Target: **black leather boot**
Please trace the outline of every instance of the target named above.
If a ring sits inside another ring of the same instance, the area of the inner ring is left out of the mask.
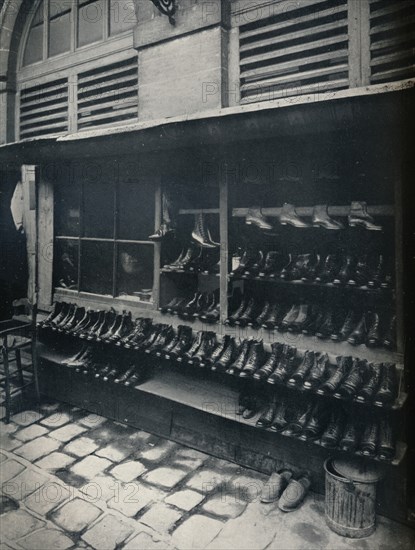
[[[321,385],[317,392],[322,395],[332,393],[334,393],[348,374],[350,370],[352,362],[352,358],[347,356],[348,357],[337,357],[337,366],[335,370],[331,376]]]
[[[378,457],[382,460],[391,460],[395,457],[396,451],[396,439],[392,425],[391,421],[387,418],[382,418],[379,424],[379,434],[377,450]]]
[[[130,387],[135,387],[140,384],[144,382],[146,378],[145,369],[144,369],[137,367],[133,373],[124,383],[125,386]]]
[[[217,343],[216,338],[216,334],[213,332],[205,332],[203,340],[201,344],[196,352],[188,361],[189,364],[193,364],[201,366],[204,365],[204,359],[210,356],[214,349]]]
[[[341,439],[339,443],[339,447],[343,450],[353,452],[357,447],[359,437],[358,430],[356,424],[354,420],[349,418],[345,426]]]
[[[332,309],[327,312],[324,320],[316,332],[316,336],[321,339],[325,339],[330,337],[334,333],[336,329],[335,317],[335,313]]]
[[[310,281],[314,281],[317,275],[317,274],[321,267],[321,257],[317,253],[312,255],[308,255],[309,257],[304,263],[303,268],[302,266],[301,280],[305,282]]]
[[[300,261],[299,266],[297,266],[297,262],[298,256],[296,255],[288,254],[288,261],[282,269],[280,273],[279,278],[284,280],[289,281],[301,278],[301,270],[298,268],[301,267],[301,258]]]
[[[280,272],[281,266],[282,255],[275,251],[271,251],[266,254],[265,262],[263,267],[260,271],[258,275],[261,278],[274,278],[278,276]]]
[[[343,380],[340,386],[337,391],[340,396],[344,398],[350,398],[354,397],[360,388],[363,384],[365,377],[367,366],[367,361],[361,361],[357,358],[353,358],[349,373],[347,375]]]
[[[340,285],[346,284],[351,278],[355,270],[356,263],[355,259],[351,256],[347,255],[344,259],[340,270],[334,278],[333,280],[333,284]]]
[[[197,301],[195,310],[192,316],[194,318],[192,319],[200,318],[208,307],[209,307],[210,303],[209,302],[209,295],[204,293],[199,296],[199,297]]]
[[[224,324],[227,325],[234,326],[236,322],[240,317],[248,305],[250,301],[247,297],[245,297],[235,311],[225,320]]]
[[[284,345],[283,351],[279,362],[276,368],[272,374],[268,377],[267,382],[271,384],[283,384],[291,375],[294,370],[295,366],[295,362],[297,350],[293,347],[286,345]]]
[[[380,385],[375,397],[375,401],[379,401],[383,404],[388,404],[394,402],[398,396],[398,376],[397,372],[396,365],[391,363],[383,363],[382,375]]]
[[[175,348],[180,340],[182,332],[183,326],[184,325],[181,325],[177,327],[177,331],[169,342],[167,342],[165,346],[160,349],[156,351],[156,356],[159,357],[164,357],[171,351]]]
[[[321,283],[325,283],[332,282],[339,270],[339,259],[336,255],[330,254],[325,258],[323,267],[319,273],[315,276],[315,281]]]
[[[294,205],[285,203],[282,208],[279,217],[279,222],[283,225],[291,225],[298,228],[307,228],[311,226],[300,218],[296,212]]]
[[[375,289],[380,287],[384,281],[386,276],[387,270],[385,262],[383,255],[379,255],[374,268],[369,277],[368,282],[368,287]]]
[[[346,340],[353,330],[356,325],[356,317],[354,312],[351,309],[347,314],[341,327],[333,332],[330,337],[332,341],[341,341]]]
[[[159,308],[159,311],[163,314],[169,313],[174,306],[178,305],[178,304],[181,300],[181,298],[179,297],[174,297],[173,299],[169,301],[166,305]]]
[[[355,227],[360,226],[365,228],[369,230],[378,231],[382,231],[382,226],[375,224],[374,219],[368,214],[367,210],[367,206],[366,202],[353,201],[351,204],[350,212],[348,216],[348,222],[351,227]]]
[[[135,364],[133,364],[122,374],[121,374],[114,379],[114,383],[119,384],[123,384],[130,378],[137,368]]]
[[[358,287],[367,286],[371,273],[370,269],[368,265],[366,255],[358,261],[354,272],[346,283],[350,286]]]
[[[184,353],[189,349],[192,343],[192,331],[191,327],[187,326],[182,326],[180,332],[180,337],[178,343],[173,348],[166,352],[165,357],[167,359],[176,359]]]
[[[328,209],[327,205],[317,205],[313,207],[312,226],[315,227],[321,227],[330,230],[339,230],[344,228],[343,224],[331,218],[328,214]]]
[[[245,378],[251,377],[261,366],[263,364],[265,355],[263,347],[263,343],[261,339],[261,341],[252,343],[250,349],[247,359],[239,375],[240,377]]]
[[[99,325],[102,319],[103,312],[97,311],[91,311],[90,316],[89,323],[80,330],[76,331],[76,336],[81,339],[85,339],[92,334],[92,330],[95,330]],[[75,327],[74,330],[75,332]]]
[[[72,336],[76,336],[86,328],[91,325],[91,323],[93,319],[92,313],[94,313],[89,310],[86,310],[84,315],[75,326],[71,329],[70,333]]]
[[[175,263],[173,271],[183,271],[187,269],[187,267],[198,254],[199,254],[200,250],[199,248],[193,245],[190,245],[185,255],[183,256],[181,260],[176,263]]]
[[[205,337],[205,332],[203,331],[198,331],[195,338],[187,351],[181,354],[181,356],[177,357],[177,362],[187,361],[196,353],[203,341]]]
[[[122,320],[117,330],[109,337],[109,341],[114,342],[118,341],[119,340],[129,332],[130,332],[132,328],[131,313],[128,313],[124,312]]]
[[[134,346],[133,349],[138,350],[145,350],[148,346],[152,345],[160,333],[167,325],[163,324],[154,324],[151,329],[147,335],[144,339],[140,339],[138,342],[134,342]]]
[[[101,311],[96,311],[95,313],[96,321],[89,327],[83,331],[78,333],[78,337],[82,339],[86,339],[89,341],[96,339],[96,334],[101,326],[105,319],[105,312]]]
[[[304,324],[301,330],[302,333],[306,335],[314,335],[319,329],[325,320],[327,314],[318,306],[314,306],[311,311],[311,315]]]
[[[347,340],[350,344],[354,345],[358,345],[363,343],[366,339],[367,335],[367,325],[366,314],[363,314],[360,320],[353,331],[350,335]]]
[[[107,331],[114,318],[114,313],[110,311],[111,312],[105,312],[103,316],[101,324],[99,324],[97,328],[92,333],[87,336],[87,340],[93,340],[98,341],[98,340],[101,336],[103,334]]]
[[[313,412],[314,406],[311,402],[300,408],[294,420],[290,423],[289,428],[289,433],[300,434],[307,424]]]
[[[222,341],[217,344],[209,357],[205,358],[204,363],[209,366],[211,366],[221,359],[221,357],[231,340],[231,338],[229,335],[225,335],[222,340]]]
[[[82,316],[82,312],[79,307],[75,304],[72,314],[69,318],[64,324],[60,324],[58,330],[58,332],[66,332],[79,321]]]
[[[344,428],[344,412],[337,410],[335,410],[331,413],[329,422],[321,438],[321,445],[327,448],[333,448],[337,447],[340,441]]]
[[[388,330],[387,330],[383,340],[383,345],[388,349],[396,349],[396,316],[393,316],[390,321],[389,325]]]
[[[327,353],[319,355],[315,354],[314,358],[314,362],[305,381],[303,385],[304,389],[311,390],[315,389],[319,385],[323,383],[327,377],[330,365],[329,360]]]
[[[274,371],[277,366],[280,359],[282,355],[284,348],[283,344],[275,342],[271,344],[271,353],[269,357],[263,365],[253,374],[253,378],[257,380],[264,380],[268,378]]]
[[[245,250],[242,255],[239,263],[238,267],[231,272],[229,276],[232,277],[241,277],[245,271],[247,271],[255,262],[256,257],[254,252],[251,250]]]
[[[383,371],[383,365],[370,363],[367,367],[367,377],[365,382],[358,392],[357,395],[357,400],[362,402],[371,401],[379,388]]]
[[[146,339],[153,330],[152,320],[148,318],[145,318],[140,321],[140,326],[136,332],[128,341],[124,343],[124,347],[128,349],[135,348],[135,346],[140,346]]]
[[[315,362],[316,356],[314,351],[306,351],[300,364],[286,384],[290,386],[294,386],[297,384],[302,384],[310,371]]]
[[[254,298],[251,298],[248,303],[247,306],[241,315],[235,320],[235,325],[242,327],[246,327],[249,323],[253,323],[257,315],[258,308],[257,307]]]
[[[328,422],[330,413],[330,409],[326,403],[319,402],[314,405],[312,412],[303,430],[301,438],[306,440],[309,439],[315,439],[319,437],[322,433],[326,427]]]
[[[273,422],[270,428],[271,430],[276,432],[284,430],[287,426],[289,422],[289,412],[287,404],[284,399],[279,405],[276,410]]]
[[[227,368],[226,373],[229,374],[239,373],[243,368],[248,357],[251,346],[254,342],[251,340],[244,340],[241,346],[238,351],[238,354],[234,362]]]
[[[252,326],[257,328],[262,326],[268,317],[271,309],[271,303],[267,301],[264,306],[262,310],[256,318],[252,321],[248,323],[248,326]]]
[[[276,413],[277,405],[276,396],[273,396],[272,400],[268,406],[264,411],[256,422],[256,426],[262,428],[268,428],[273,422]]]
[[[236,358],[238,352],[238,348],[234,338],[230,337],[227,345],[224,351],[218,360],[212,364],[211,371],[219,371],[221,372],[226,370],[232,363]]]
[[[259,251],[257,255],[257,257],[253,264],[244,271],[242,275],[243,278],[250,278],[258,276],[259,273],[263,267],[265,261],[265,257],[263,251]]]
[[[375,456],[378,440],[378,425],[377,421],[372,420],[372,421],[367,420],[367,422],[364,428],[362,436],[360,443],[359,448],[363,455],[370,456]]]
[[[163,222],[157,231],[148,237],[149,240],[156,241],[160,241],[165,238],[169,235],[174,233],[174,229],[172,225],[169,223]]]
[[[113,321],[108,327],[107,331],[102,334],[96,339],[98,342],[107,340],[108,339],[117,331],[123,320],[123,316],[121,315],[115,315],[113,319]]]
[[[299,307],[299,311],[294,321],[290,323],[288,327],[288,331],[293,332],[301,332],[303,327],[307,325],[310,319],[311,315],[311,307],[307,304],[301,304]]]
[[[173,339],[175,334],[172,326],[166,326],[159,334],[152,344],[145,349],[145,354],[155,354],[158,350],[161,354],[161,350]]]
[[[270,230],[274,227],[266,220],[259,206],[249,208],[248,212],[245,219],[245,223],[248,225],[254,225],[260,229],[265,230]]]
[[[187,251],[186,249],[182,249],[182,250],[179,255],[174,261],[169,264],[165,264],[163,267],[164,270],[172,270],[174,271],[178,265],[182,262],[185,256]]]
[[[370,324],[368,328],[368,333],[366,341],[366,345],[369,347],[375,347],[379,346],[381,338],[380,331],[380,319],[378,313],[373,313],[370,320]]]
[[[202,297],[202,293],[198,292],[196,292],[191,299],[182,309],[179,314],[179,318],[180,317],[184,319],[188,319],[192,317],[193,315],[197,310],[199,306],[201,297]]]
[[[62,316],[60,320],[58,319],[48,326],[54,331],[58,331],[58,329],[65,325],[72,317],[72,316],[76,310],[77,306],[74,304],[70,304],[68,308],[66,310],[66,314]]]
[[[281,322],[281,328],[286,329],[292,325],[296,320],[300,313],[300,305],[294,304],[284,317]]]
[[[37,322],[37,328],[45,328],[56,320],[58,322],[64,317],[59,318],[62,314],[62,312],[66,309],[67,305],[65,302],[55,302],[52,307],[52,309],[48,316],[44,320]]]
[[[275,302],[271,307],[268,315],[265,320],[262,324],[262,327],[268,330],[273,330],[279,327],[281,323],[282,319],[283,311],[281,307]]]
[[[200,248],[199,249],[188,264],[187,265],[185,269],[187,271],[190,273],[198,273],[201,271],[203,263],[203,250],[204,249]]]

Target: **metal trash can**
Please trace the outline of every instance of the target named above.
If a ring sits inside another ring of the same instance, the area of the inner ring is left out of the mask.
[[[325,485],[325,515],[328,526],[336,533],[342,536],[353,538],[362,538],[371,535],[376,527],[376,498],[377,482],[381,479],[381,475],[375,467],[367,465],[364,461],[334,460],[329,458],[325,461],[324,466],[326,474]]]

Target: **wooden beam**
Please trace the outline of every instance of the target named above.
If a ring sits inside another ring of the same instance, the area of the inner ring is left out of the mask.
[[[38,305],[39,309],[45,309],[51,305],[53,285],[52,281],[53,257],[54,216],[53,191],[53,184],[48,179],[42,169],[40,175],[38,198],[38,286],[39,290],[38,297]]]

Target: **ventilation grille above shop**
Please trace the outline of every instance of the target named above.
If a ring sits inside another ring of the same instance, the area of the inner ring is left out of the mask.
[[[413,77],[415,73],[415,2],[411,0],[371,0],[370,9],[370,38],[371,60],[371,84],[393,81]]]
[[[20,139],[37,137],[63,133],[68,130],[68,82],[66,78],[52,81],[44,84],[23,87],[20,92],[20,102],[19,123]]]
[[[348,87],[348,35],[347,0],[315,0],[307,3],[297,2],[289,3],[285,9],[270,17],[240,27],[240,76],[241,102],[246,103],[258,101],[267,101],[280,98],[313,93],[317,94]]]
[[[127,60],[78,74],[78,129],[105,125],[137,118],[138,104],[138,79],[137,56]]]

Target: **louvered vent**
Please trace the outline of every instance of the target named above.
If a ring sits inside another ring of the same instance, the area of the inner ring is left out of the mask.
[[[240,63],[241,103],[271,100],[289,96],[330,91],[348,87],[348,35],[347,0],[314,0],[310,2],[289,2],[285,9],[269,18],[248,24],[240,27]]]
[[[371,0],[370,9],[371,67],[371,83],[379,83],[409,78],[415,76],[415,1],[409,0]]]
[[[133,57],[125,61],[108,65],[78,74],[78,129],[106,125],[137,118],[138,102],[138,79],[137,58]]]
[[[20,95],[20,117],[19,121],[20,139],[30,138],[55,134],[63,133],[68,130],[68,83],[66,77],[40,85],[22,88]]]

